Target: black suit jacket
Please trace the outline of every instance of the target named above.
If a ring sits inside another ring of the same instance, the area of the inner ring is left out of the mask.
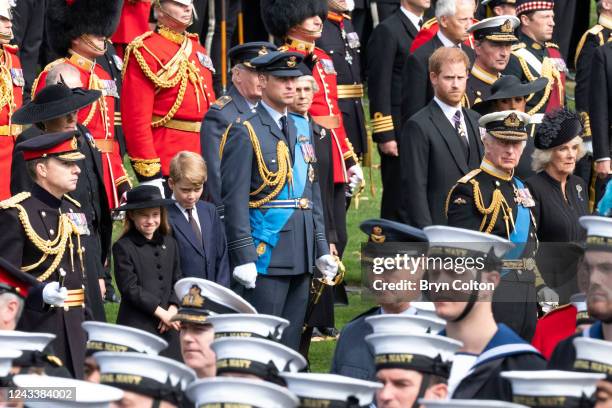
[[[478,122],[478,114],[470,110],[462,109],[469,140],[470,151],[469,160],[465,155],[458,135],[438,104],[433,99],[428,105],[408,120],[403,127],[400,139],[399,153],[401,166],[402,194],[402,205],[400,210],[401,222],[420,228],[431,225],[445,225],[447,221],[444,213],[446,196],[455,182],[480,164],[484,151],[480,137]]]
[[[595,51],[592,60],[589,102],[589,111],[593,148],[593,159],[595,160],[607,157],[611,157],[610,148],[610,134],[609,130],[611,125],[612,111],[612,43],[608,43]]]
[[[402,97],[401,106],[401,123],[404,124],[407,120],[430,102],[434,96],[434,92],[429,77],[428,61],[431,56],[437,49],[444,45],[436,34],[434,37],[416,50],[407,60],[402,73],[402,77],[406,79],[402,82],[401,93]],[[474,50],[462,44],[462,50],[466,52],[470,60],[470,66],[475,58]]]
[[[401,94],[402,72],[405,63],[409,56],[412,43],[418,32],[414,26],[401,10],[397,10],[394,14],[382,22],[375,28],[370,37],[367,50],[368,88],[368,93],[370,104],[370,110],[372,119],[378,112],[384,116],[393,115],[394,130],[373,132],[373,140],[378,143],[398,139],[401,128],[401,119],[400,110],[402,98]]]

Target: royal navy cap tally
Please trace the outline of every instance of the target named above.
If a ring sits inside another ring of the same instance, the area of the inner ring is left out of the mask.
[[[514,244],[510,241],[494,235],[466,229],[446,226],[430,226],[423,229],[428,238],[430,243],[430,248],[429,255],[467,256],[471,254],[491,255],[501,260],[504,254],[514,247]]]
[[[157,400],[163,400],[178,406],[183,400],[183,393],[188,385],[196,379],[195,371],[185,365],[169,358],[147,354],[131,352],[100,352],[93,355],[100,367],[100,383],[108,385],[139,394],[145,395]]]
[[[168,347],[168,343],[158,336],[142,330],[126,326],[93,321],[86,321],[81,324],[83,328],[88,334],[88,340],[86,346],[86,352],[88,355],[102,351],[127,352],[136,352],[157,355],[161,351]]]
[[[485,131],[492,136],[499,139],[513,141],[523,141],[527,139],[528,135],[526,127],[530,122],[530,116],[526,113],[514,110],[491,113],[483,116],[479,120],[479,125],[487,130]]]
[[[612,249],[612,218],[597,216],[583,216],[579,218],[580,225],[587,230],[587,237],[586,239],[587,249]]]
[[[42,134],[17,144],[15,149],[22,152],[24,159],[27,161],[35,159],[53,157],[65,161],[78,161],[86,158],[78,149],[78,144],[75,131],[69,131],[56,133]]]
[[[215,333],[215,338],[226,337],[252,337],[280,341],[283,332],[289,325],[289,321],[285,319],[275,316],[262,314],[249,314],[227,314],[211,316],[207,318],[208,323],[213,325]]]
[[[302,61],[303,57],[301,54],[293,52],[287,52],[273,51],[258,57],[251,60],[250,63],[254,68],[261,72],[270,74],[277,77],[298,77],[303,75],[298,66]]]
[[[412,370],[445,378],[449,377],[454,354],[463,346],[462,342],[442,336],[431,334],[376,333],[375,333],[364,337],[372,350],[375,357],[375,363],[377,370],[386,369],[403,369]]]
[[[433,400],[419,399],[418,402],[421,407],[428,408],[528,408],[527,406],[504,401],[490,400],[475,400],[459,399],[437,400]]]
[[[552,0],[547,1],[537,0],[516,0],[516,15],[519,16],[520,14],[532,11],[547,10],[554,10],[554,1]]]
[[[414,315],[392,314],[384,314],[366,317],[365,321],[372,327],[374,333],[419,334],[431,333],[436,334],[445,328],[446,324],[444,320],[437,317],[430,317]]]
[[[24,353],[20,350],[9,348],[0,348],[0,378],[7,376],[13,366],[13,360],[18,358]]]
[[[38,406],[48,408],[107,408],[111,402],[119,401],[123,398],[124,392],[118,388],[101,384],[68,378],[28,374],[13,376],[13,381],[16,386],[22,388],[31,388],[36,389],[53,388],[57,391],[46,393],[43,397],[30,405],[26,403],[26,406]]]
[[[252,69],[250,62],[253,59],[273,51],[277,51],[277,47],[270,42],[258,41],[256,42],[250,42],[234,46],[229,50],[228,55],[233,65],[242,64]]]
[[[199,278],[193,278],[184,278],[176,282],[174,289],[180,303],[178,312],[173,318],[173,320],[187,323],[202,324],[209,324],[206,319],[213,314],[238,313],[253,314],[257,313],[254,307],[241,297],[231,290],[211,281]]]
[[[13,293],[25,299],[27,296],[30,288],[39,284],[35,277],[27,273],[25,273],[2,257],[0,257],[0,293]]]
[[[199,408],[214,408],[229,407],[252,408],[297,408],[299,403],[298,398],[284,387],[268,382],[246,378],[217,377],[198,380],[189,385],[186,391],[187,397]]]
[[[484,19],[474,24],[468,28],[468,32],[473,34],[476,40],[488,40],[493,42],[508,43],[513,43],[518,41],[518,39],[514,34],[515,29],[520,25],[520,21],[516,16],[506,15],[501,15]]]
[[[287,384],[288,389],[296,395],[300,400],[300,406],[305,407],[309,407],[332,406],[337,408],[359,406],[367,406],[372,403],[376,391],[383,387],[380,383],[362,380],[334,374],[304,373],[280,373]]]
[[[589,316],[587,304],[587,298],[585,293],[578,293],[570,296],[569,300],[571,305],[575,307],[577,312],[576,317],[576,325],[587,324],[591,324],[595,321]]]
[[[268,381],[278,383],[278,373],[283,371],[294,372],[300,371],[306,368],[307,363],[302,355],[290,348],[279,343],[265,339],[232,337],[225,337],[214,340],[211,346],[216,355],[217,375],[228,373],[238,373],[251,374]]]
[[[502,372],[501,376],[512,383],[513,402],[534,407],[552,407],[577,408],[589,400],[596,389],[596,382],[606,377],[604,374],[594,373],[585,373],[569,371],[547,370],[539,371],[514,371]]]
[[[575,337],[573,342],[576,352],[576,358],[574,364],[574,370],[586,372],[602,373],[606,375],[608,381],[612,381],[612,342],[585,337]]]

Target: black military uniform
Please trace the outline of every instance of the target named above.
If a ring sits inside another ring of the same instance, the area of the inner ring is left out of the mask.
[[[337,74],[338,104],[342,114],[343,126],[356,154],[360,157],[368,151],[368,140],[365,125],[365,117],[361,99],[364,94],[363,78],[361,74],[360,39],[352,24],[350,16],[330,10],[324,23],[321,37],[316,41],[316,45],[327,53],[331,58]]]
[[[41,282],[57,281],[68,290],[68,297],[63,306],[41,311],[25,309],[18,326],[20,330],[48,332],[57,336],[52,345],[60,358],[75,377],[82,378],[85,353],[85,334],[80,325],[85,320],[84,256],[79,235],[87,233],[87,219],[78,202],[66,195],[58,198],[35,183],[30,192],[23,192],[0,203],[0,223],[6,230],[0,237],[0,250],[10,262],[36,277]],[[22,151],[26,160],[51,157],[56,157],[64,162],[81,160],[86,157],[76,150],[77,142],[73,131],[54,134],[47,134],[19,144],[18,149]]]
[[[419,30],[401,10],[397,10],[394,14],[376,27],[372,33],[367,46],[368,92],[370,106],[373,142],[382,143],[399,139],[402,124],[400,111],[402,95],[401,96],[402,71],[405,63],[410,53],[410,47]],[[398,210],[400,199],[401,182],[397,176],[400,167],[399,158],[381,154],[381,172],[383,189],[381,207],[381,217],[389,219],[398,220],[400,216]]]
[[[457,183],[449,192],[446,202],[446,213],[448,220],[448,225],[493,234],[520,244],[537,241],[535,221],[531,212],[535,204],[528,189],[517,178],[498,169],[486,159],[486,152],[481,167],[472,171],[462,178]],[[536,287],[545,284],[540,280],[536,281],[535,262],[531,258],[523,260],[523,254],[529,254],[534,248],[524,248],[520,247],[509,259],[502,272],[502,283],[495,292],[493,310],[497,321],[504,322],[525,339],[530,340],[534,333],[537,315],[535,299]],[[486,126],[489,137],[495,137],[505,140],[521,141],[527,138],[525,126],[530,116],[514,111],[510,114],[500,112],[483,116],[480,121],[481,126]]]
[[[208,176],[206,184],[206,196],[216,205],[219,216],[223,216],[220,193],[221,194],[219,143],[228,126],[240,115],[248,112],[256,105],[257,101],[247,101],[235,86],[231,86],[227,94],[218,98],[208,111],[204,117],[200,134],[201,138],[202,154],[207,164]],[[271,51],[276,50],[276,46],[267,42],[253,42],[233,47],[229,52],[229,57],[233,65],[242,64],[245,69],[253,69],[249,65],[250,60]]]

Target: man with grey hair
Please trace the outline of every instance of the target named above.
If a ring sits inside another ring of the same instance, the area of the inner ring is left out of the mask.
[[[401,114],[402,123],[406,122],[410,117],[423,108],[434,98],[434,92],[429,78],[428,65],[429,58],[435,50],[441,47],[455,47],[464,50],[473,64],[475,55],[472,49],[462,44],[469,36],[468,29],[471,25],[475,10],[475,4],[473,0],[437,0],[435,12],[439,28],[437,34],[430,40],[417,49],[407,60],[403,70]]]

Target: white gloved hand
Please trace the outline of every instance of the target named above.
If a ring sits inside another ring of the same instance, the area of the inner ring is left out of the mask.
[[[364,176],[362,168],[359,164],[355,164],[348,169],[347,173],[349,180],[349,186],[351,190],[353,190],[362,184],[364,180]]]
[[[248,289],[255,288],[255,284],[257,277],[257,271],[255,263],[250,263],[240,265],[235,267],[233,271],[233,278]]]
[[[63,306],[64,302],[67,298],[67,290],[64,286],[60,288],[59,282],[51,282],[46,284],[44,288],[42,293],[43,301],[47,304],[54,306]]]
[[[541,287],[537,292],[537,300],[539,303],[543,302],[550,303],[554,303],[558,304],[559,302],[559,295],[552,289],[547,286],[546,286]]]
[[[316,267],[320,270],[323,275],[324,279],[328,282],[332,282],[336,276],[338,271],[338,264],[333,256],[328,254],[329,255],[324,255],[316,259],[315,263]]]
[[[140,185],[149,185],[157,187],[160,191],[162,198],[165,198],[165,190],[162,177],[158,179],[151,180],[145,181],[140,183]]]

